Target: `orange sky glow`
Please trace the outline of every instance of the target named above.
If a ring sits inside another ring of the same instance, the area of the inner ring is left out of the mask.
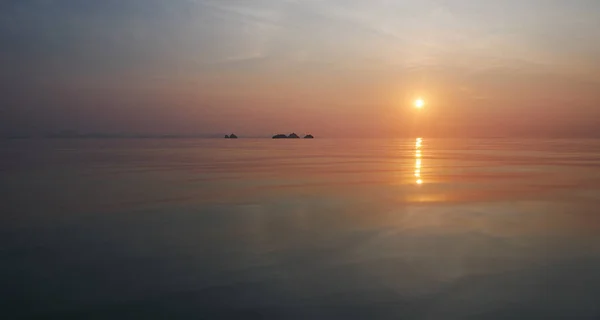
[[[416,130],[427,136],[600,136],[600,65],[597,58],[600,54],[600,3],[581,0],[569,2],[504,1],[500,4],[466,0],[437,3],[417,1],[231,1],[173,1],[168,5],[154,0],[68,6],[53,2],[12,3],[1,5],[0,18],[0,40],[8,50],[2,55],[3,113],[0,122],[3,133],[60,131],[154,133],[217,135],[234,132],[244,136],[267,137],[275,133],[310,132],[321,137],[393,137],[412,136]],[[424,99],[425,108],[414,108],[415,99]],[[45,19],[35,19],[43,11]]]

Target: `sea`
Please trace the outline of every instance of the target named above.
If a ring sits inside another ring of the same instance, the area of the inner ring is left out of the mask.
[[[600,319],[600,139],[441,139],[415,137],[403,139],[22,139],[0,140],[0,319]]]

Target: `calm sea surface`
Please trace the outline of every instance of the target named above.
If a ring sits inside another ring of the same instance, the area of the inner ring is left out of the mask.
[[[0,318],[169,319],[381,319],[600,319],[600,140],[441,140],[417,138],[400,140],[273,140],[269,139],[57,140],[13,140],[0,142]]]

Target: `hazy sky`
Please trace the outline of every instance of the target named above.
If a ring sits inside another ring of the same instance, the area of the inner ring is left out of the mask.
[[[600,0],[436,0],[104,0],[38,1],[8,0],[0,1],[0,132],[37,133],[69,129],[84,132],[190,133],[237,133],[241,135],[269,135],[280,132],[309,132],[322,136],[359,135],[406,135],[417,129],[432,134],[477,134],[548,133],[600,135],[600,123]],[[426,109],[417,113],[410,104],[419,95],[427,101]]]

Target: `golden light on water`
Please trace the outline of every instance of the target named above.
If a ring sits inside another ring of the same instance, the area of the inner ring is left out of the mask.
[[[423,139],[422,138],[418,138],[416,139],[415,152],[415,166],[414,175],[417,179],[415,183],[419,185],[423,184],[423,180],[421,178],[421,173],[422,159],[421,161],[422,153],[422,143]]]

